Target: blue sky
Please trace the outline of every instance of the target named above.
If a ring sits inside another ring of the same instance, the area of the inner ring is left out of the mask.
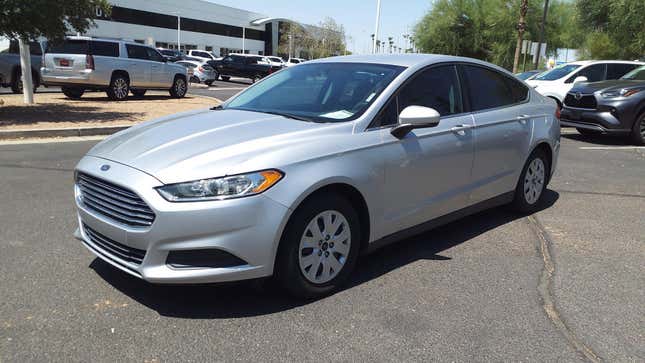
[[[215,3],[261,13],[271,16],[284,17],[310,24],[317,24],[328,15],[344,26],[349,37],[348,48],[355,53],[364,53],[370,51],[370,36],[374,31],[376,8],[376,0],[226,0],[208,0]],[[380,39],[386,40],[388,36],[392,36],[399,46],[404,47],[404,41],[402,34],[409,33],[414,25],[431,6],[431,0],[381,0],[381,25],[379,33]]]

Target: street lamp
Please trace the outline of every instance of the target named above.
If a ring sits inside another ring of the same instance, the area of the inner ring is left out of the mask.
[[[373,40],[373,49],[372,53],[376,54],[377,50],[377,42],[379,30],[380,17],[381,7],[381,0],[377,0],[377,8],[375,24],[375,30]]]

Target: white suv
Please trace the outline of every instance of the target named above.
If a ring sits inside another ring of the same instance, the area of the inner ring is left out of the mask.
[[[622,61],[577,61],[558,66],[549,71],[543,73],[530,80],[525,82],[533,87],[542,95],[552,98],[557,102],[558,106],[562,107],[563,101],[567,94],[576,82],[595,82],[599,81],[617,79],[645,63],[640,62]]]
[[[198,50],[192,49],[194,50],[189,50],[187,55],[190,57],[197,58],[203,61],[204,62],[212,60],[215,60],[222,59],[217,57],[212,53],[208,51],[202,50]]]
[[[133,42],[85,37],[70,37],[59,43],[51,44],[44,55],[41,71],[43,83],[48,86],[60,86],[67,97],[74,99],[80,98],[86,90],[98,90],[105,91],[110,99],[119,101],[127,99],[130,92],[136,97],[142,97],[148,89],[168,90],[174,98],[183,98],[187,91],[187,72],[184,66],[166,62],[165,58],[154,48]]]

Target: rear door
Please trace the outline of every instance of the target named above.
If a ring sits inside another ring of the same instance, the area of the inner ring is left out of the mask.
[[[470,196],[470,203],[474,204],[513,190],[515,186],[530,144],[532,123],[545,119],[543,115],[536,114],[529,106],[529,90],[524,84],[498,71],[484,66],[462,64],[459,68],[466,85],[466,95],[473,113],[475,126],[474,131],[475,148],[473,170],[473,189]]]
[[[639,66],[638,64],[620,63],[608,63],[607,66],[607,71],[606,80],[613,80],[621,78],[624,75],[628,73],[633,70]]]
[[[151,62],[149,61],[149,57],[147,49],[149,47],[131,44],[125,44],[128,58],[128,71],[130,79],[130,86],[135,88],[140,87],[140,88],[153,87],[151,72],[152,72]]]

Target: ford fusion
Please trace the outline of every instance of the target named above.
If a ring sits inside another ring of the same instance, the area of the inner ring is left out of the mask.
[[[525,214],[537,210],[556,165],[559,149],[560,129],[556,105],[499,67],[473,59],[435,55],[395,55],[391,56],[347,56],[307,62],[276,73],[215,108],[184,113],[144,123],[111,136],[91,149],[75,168],[75,193],[79,228],[75,234],[89,250],[118,269],[153,283],[211,283],[274,276],[290,294],[308,298],[329,294],[348,280],[360,254],[475,212],[507,203]]]

